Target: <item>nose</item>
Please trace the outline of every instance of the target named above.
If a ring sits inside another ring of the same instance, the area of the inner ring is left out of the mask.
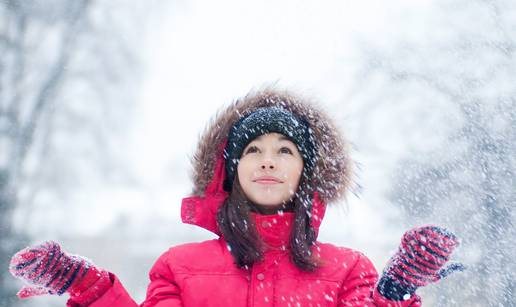
[[[274,166],[271,164],[262,164],[261,168],[264,169],[268,169],[266,168],[273,169],[274,169]]]
[[[272,159],[268,158],[266,159],[264,159],[261,164],[261,167],[263,170],[268,169],[274,169],[275,167],[275,163]]]

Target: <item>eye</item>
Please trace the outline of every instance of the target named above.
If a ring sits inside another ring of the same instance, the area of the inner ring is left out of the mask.
[[[282,147],[280,150],[281,153],[285,153],[292,154],[292,151],[287,147]]]
[[[246,150],[245,154],[257,152],[258,150],[259,149],[255,146],[251,146]]]

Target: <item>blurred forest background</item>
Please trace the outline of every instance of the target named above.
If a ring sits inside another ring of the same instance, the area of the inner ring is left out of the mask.
[[[51,239],[59,241],[67,251],[85,256],[118,275],[138,303],[143,300],[148,280],[147,273],[156,258],[171,245],[213,238],[212,234],[180,222],[179,213],[180,200],[190,193],[189,160],[200,132],[216,110],[252,89],[271,81],[316,98],[332,114],[352,144],[360,188],[342,206],[329,208],[319,239],[361,250],[371,258],[380,272],[406,228],[431,222],[447,227],[463,240],[454,258],[468,266],[465,272],[453,274],[440,283],[418,290],[427,306],[516,306],[516,227],[516,86],[516,2],[508,0],[346,1],[187,1],[0,0],[0,266],[0,307],[64,306],[66,297],[41,297],[21,302],[14,296],[21,284],[7,272],[9,259],[16,251],[28,245]]]

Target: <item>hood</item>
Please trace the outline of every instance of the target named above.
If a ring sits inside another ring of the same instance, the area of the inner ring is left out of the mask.
[[[345,196],[351,185],[352,169],[352,162],[349,155],[349,145],[340,133],[338,128],[315,101],[294,94],[288,91],[270,87],[252,92],[242,98],[235,101],[218,111],[201,134],[196,151],[191,159],[192,167],[191,177],[193,182],[192,196],[183,199],[182,208],[182,218],[183,222],[200,226],[218,234],[216,223],[216,212],[228,194],[221,188],[225,177],[223,153],[227,137],[232,126],[240,117],[262,107],[278,106],[286,109],[305,119],[314,133],[317,158],[311,179],[312,185],[316,187],[312,212],[312,223],[314,228],[318,228],[324,214],[326,204],[334,203]]]

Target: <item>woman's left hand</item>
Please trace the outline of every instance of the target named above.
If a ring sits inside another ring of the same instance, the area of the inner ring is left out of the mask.
[[[403,235],[399,248],[396,254],[392,256],[382,274],[377,286],[379,292],[385,297],[391,300],[399,301],[408,299],[418,288],[437,281],[458,270],[461,271],[466,268],[460,263],[454,263],[444,268],[454,250],[459,244],[458,238],[452,233],[444,228],[433,225],[425,225],[427,226],[418,227],[411,229]]]

